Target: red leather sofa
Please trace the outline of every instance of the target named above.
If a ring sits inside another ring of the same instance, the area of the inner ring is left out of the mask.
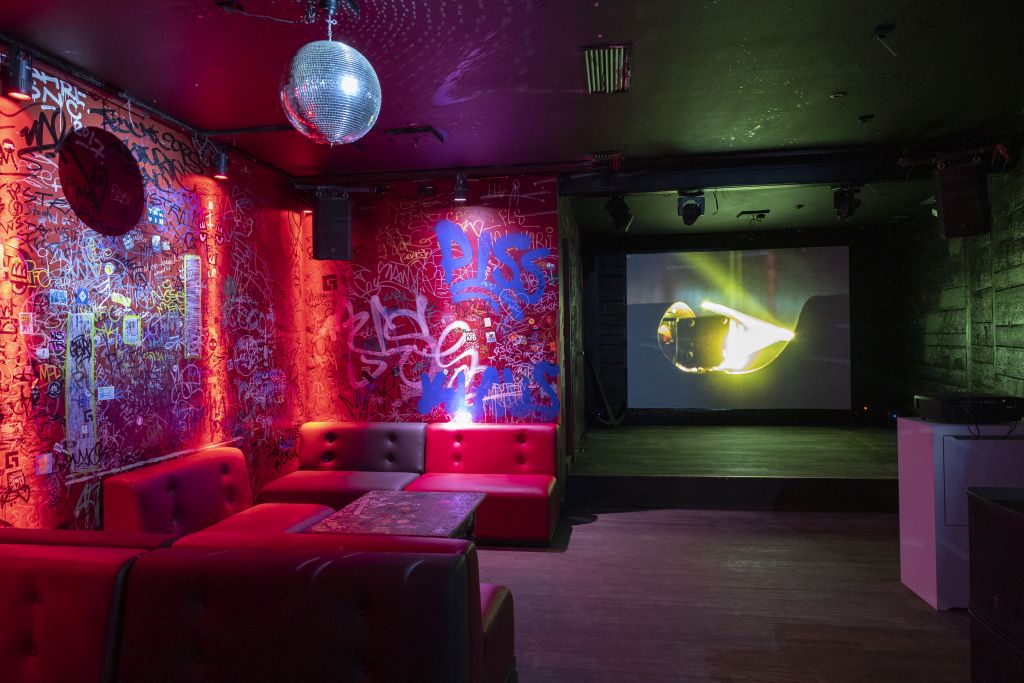
[[[258,498],[259,503],[317,503],[340,509],[365,493],[374,490],[401,490],[423,473],[425,430],[427,425],[418,423],[327,422],[308,422],[300,426],[297,448],[299,469],[271,482],[260,491]]]
[[[553,535],[559,513],[561,490],[557,481],[556,424],[455,424],[310,422],[301,426],[298,450],[301,468],[270,483],[257,495],[260,502],[318,503],[340,508],[369,490],[468,491],[488,494],[476,514],[476,537],[482,541],[548,543]]]
[[[220,447],[208,449],[192,455],[147,466],[107,478],[103,483],[103,527],[105,531],[162,533],[177,536],[202,530],[267,532],[272,531],[300,531],[333,513],[332,507],[315,504],[254,504],[250,480],[244,456],[238,448]]]
[[[0,669],[6,678],[31,683],[50,681],[228,681],[243,680],[474,681],[501,682],[513,677],[511,597],[503,587],[486,586],[477,592],[475,550],[470,542],[456,540],[212,532],[183,537],[167,548],[167,537],[90,532],[53,532],[17,529],[0,534],[0,599],[8,609],[0,626]]]
[[[3,680],[24,683],[39,683],[111,680],[114,643],[118,636],[117,599],[129,566],[138,556],[167,542],[168,535],[50,530],[0,529],[0,602],[3,606],[3,618],[0,622],[0,670]]]
[[[556,424],[472,424],[466,425],[438,423],[428,425],[426,434],[425,472],[405,489],[419,491],[465,491],[486,493],[487,497],[477,510],[475,534],[479,540],[509,540],[548,543],[557,525],[560,503],[560,489],[556,477]]]
[[[514,616],[512,595],[508,588],[500,585],[480,582],[476,549],[473,543],[462,539],[346,534],[262,534],[219,532],[206,532],[186,536],[173,542],[174,548],[294,550],[338,552],[435,553],[465,556],[468,576],[466,600],[469,612],[469,639],[472,681],[504,682],[514,670]]]

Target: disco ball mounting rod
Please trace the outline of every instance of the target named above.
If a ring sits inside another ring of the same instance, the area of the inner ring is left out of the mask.
[[[308,5],[312,13],[318,9],[323,11],[326,15],[328,20],[332,20],[338,12],[339,4],[339,0],[308,0]],[[348,11],[357,18],[360,18],[361,10],[357,0],[340,0]]]

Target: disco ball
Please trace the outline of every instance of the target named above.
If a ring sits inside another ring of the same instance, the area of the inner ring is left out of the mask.
[[[319,143],[346,144],[360,139],[372,128],[379,114],[381,101],[380,85],[374,69],[363,55],[349,46],[336,41],[322,40],[306,44],[294,56],[284,77],[280,90],[281,101],[286,116],[293,127],[301,133]]]

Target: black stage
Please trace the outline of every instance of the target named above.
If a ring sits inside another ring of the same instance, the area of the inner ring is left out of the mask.
[[[567,501],[573,507],[771,509],[894,512],[898,509],[896,429],[839,427],[749,426],[626,426],[612,429],[589,429],[582,450],[572,465],[567,483]]]

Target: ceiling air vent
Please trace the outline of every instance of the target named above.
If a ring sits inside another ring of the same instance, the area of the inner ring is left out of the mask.
[[[631,74],[631,45],[605,45],[581,47],[586,92],[590,94],[628,92]]]

